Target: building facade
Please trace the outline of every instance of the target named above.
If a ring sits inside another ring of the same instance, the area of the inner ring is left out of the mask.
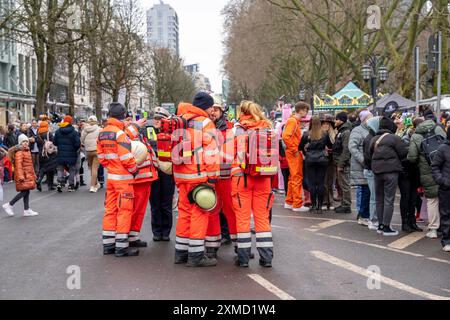
[[[161,0],[160,4],[157,4],[147,11],[147,43],[151,46],[170,49],[178,56],[180,55],[179,48],[179,25],[178,16],[175,10],[170,5],[164,4]]]

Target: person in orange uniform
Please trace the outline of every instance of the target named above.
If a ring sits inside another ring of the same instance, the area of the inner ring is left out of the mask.
[[[174,178],[179,191],[179,200],[178,207],[179,213],[176,231],[176,243],[175,264],[186,264],[190,267],[208,267],[217,265],[217,259],[209,258],[205,255],[205,241],[210,213],[203,210],[189,200],[190,193],[199,185],[205,183],[215,184],[220,173],[219,156],[215,134],[215,127],[208,115],[214,104],[214,100],[209,94],[202,92],[196,95],[193,104],[181,104],[178,109],[178,114],[188,122],[187,135],[188,139],[184,138],[182,142],[183,146],[183,155],[190,154],[190,158],[185,161],[175,161],[176,152],[172,151]],[[180,146],[176,146],[173,150],[175,150]]]
[[[134,190],[133,185],[135,177],[139,172],[135,159],[131,152],[131,140],[125,132],[125,125],[126,109],[121,103],[112,103],[109,108],[109,118],[107,121],[107,125],[99,134],[97,146],[98,157],[100,164],[108,170],[107,185],[105,205],[105,212],[103,220],[103,242],[104,254],[114,254],[118,257],[136,256],[139,255],[138,249],[129,247],[129,236],[134,206]]]
[[[291,209],[296,212],[308,212],[309,208],[303,206],[303,186],[302,188],[303,180],[303,158],[302,154],[299,150],[299,145],[302,137],[301,124],[301,119],[307,116],[309,109],[309,105],[303,102],[298,102],[295,107],[295,114],[291,116],[288,120],[283,131],[282,138],[286,146],[286,158],[288,163],[290,174],[288,185],[288,191],[285,202],[285,209]]]
[[[268,267],[272,267],[273,251],[273,247],[272,232],[269,217],[270,211],[272,207],[274,199],[271,186],[272,182],[272,176],[260,176],[244,175],[243,164],[247,165],[240,152],[242,145],[246,145],[247,134],[240,129],[244,127],[246,132],[257,129],[271,129],[271,124],[268,119],[264,116],[260,106],[253,102],[249,101],[243,101],[240,106],[241,114],[239,121],[235,126],[235,145],[236,158],[233,164],[232,171],[232,196],[234,211],[236,215],[237,227],[237,233],[238,256],[235,264],[242,267],[248,267],[251,254],[251,215],[253,214],[255,224],[256,242],[257,249],[260,256],[259,262],[261,266]]]
[[[237,234],[236,218],[232,204],[231,191],[231,168],[234,158],[234,145],[233,124],[227,120],[224,106],[222,102],[218,97],[214,97],[214,105],[212,110],[209,115],[216,127],[220,152],[220,177],[215,185],[218,201],[217,210],[209,216],[209,220],[206,241],[206,253],[208,257],[217,258],[217,252],[221,245],[221,233],[220,214],[223,213],[227,221],[230,237],[234,244],[236,244]]]
[[[131,123],[131,119],[126,122],[127,126],[125,131],[131,140],[143,142],[147,146],[148,152],[146,161],[142,164],[138,166],[139,172],[135,177],[133,184],[134,196],[134,209],[131,221],[131,224],[129,236],[129,246],[141,248],[147,247],[147,243],[139,238],[148,203],[149,197],[150,199],[152,182],[158,179],[158,171],[157,173],[158,163],[155,154],[149,142],[140,133],[140,128],[138,124]],[[146,118],[142,120],[146,123]]]

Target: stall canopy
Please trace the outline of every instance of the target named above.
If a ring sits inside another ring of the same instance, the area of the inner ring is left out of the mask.
[[[332,96],[326,95],[324,99],[322,99],[316,95],[314,98],[314,106],[316,111],[337,111],[347,109],[357,109],[366,108],[372,101],[371,96],[364,92],[359,88],[352,82],[349,82],[345,87]]]
[[[381,99],[377,101],[376,105],[376,109],[379,110],[385,110],[386,107],[391,106],[395,107],[398,110],[407,111],[405,110],[413,109],[416,107],[416,103],[413,101],[403,97],[399,94],[398,93],[394,93],[392,94],[386,95],[381,98]],[[373,103],[369,109],[373,110]]]

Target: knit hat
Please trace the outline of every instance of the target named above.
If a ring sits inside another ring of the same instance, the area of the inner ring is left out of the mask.
[[[367,125],[372,129],[375,134],[379,131],[379,128],[381,117],[377,116],[379,117],[374,117],[370,119],[367,121]]]
[[[29,141],[29,139],[25,134],[21,134],[20,136],[19,134],[18,141],[18,145],[20,145],[25,141]]]
[[[68,116],[65,116],[63,122],[67,123],[72,124],[73,120],[73,119],[70,115],[66,115]]]
[[[154,114],[154,118],[169,118],[171,116],[169,111],[168,111],[164,108],[160,107],[156,107],[155,110]]]
[[[380,120],[379,129],[382,130],[388,130],[393,133],[396,131],[394,122],[389,118],[388,117],[384,117]]]
[[[429,109],[428,109],[424,112],[424,116],[425,120],[434,120],[435,122],[436,118],[433,111]]]
[[[110,104],[109,109],[109,117],[114,118],[118,120],[124,120],[126,117],[127,111],[125,107],[125,106],[120,103],[116,102],[114,102]]]
[[[38,133],[40,134],[43,133],[47,133],[49,130],[49,123],[46,121],[41,121],[39,125]]]
[[[366,110],[364,110],[360,112],[359,116],[360,120],[362,123],[366,121],[368,118],[372,118],[373,116],[373,115],[370,111]]]
[[[338,113],[336,116],[336,120],[339,120],[345,123],[348,121],[348,116],[346,112],[340,112],[342,113]]]
[[[96,116],[94,115],[90,116],[88,119],[88,123],[98,123],[98,120]]]
[[[205,92],[199,92],[195,97],[193,103],[194,106],[206,111],[208,109],[214,106],[214,100],[212,96]]]

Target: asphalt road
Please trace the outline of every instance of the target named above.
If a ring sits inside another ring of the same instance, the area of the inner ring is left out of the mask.
[[[104,193],[90,194],[86,187],[75,193],[47,193],[44,185],[44,193],[33,191],[31,197],[31,207],[41,215],[33,218],[22,217],[23,208],[21,202],[15,206],[16,216],[10,218],[2,211],[0,215],[0,299],[164,299],[211,300],[338,299],[354,300],[363,299],[450,299],[450,255],[443,252],[438,240],[429,240],[420,235],[385,238],[355,223],[355,215],[343,215],[329,214],[318,217],[307,214],[299,214],[283,209],[283,197],[278,195],[274,208],[273,226],[275,247],[273,269],[264,269],[257,264],[258,257],[251,262],[250,269],[241,269],[234,266],[234,252],[231,246],[223,247],[219,253],[219,264],[216,268],[195,269],[173,264],[174,252],[174,234],[170,243],[153,243],[148,214],[144,223],[142,239],[149,242],[149,248],[142,249],[139,257],[121,259],[102,255],[101,233]],[[5,185],[5,201],[11,199],[15,193],[14,184]],[[398,212],[395,216],[395,223],[399,222]]]

